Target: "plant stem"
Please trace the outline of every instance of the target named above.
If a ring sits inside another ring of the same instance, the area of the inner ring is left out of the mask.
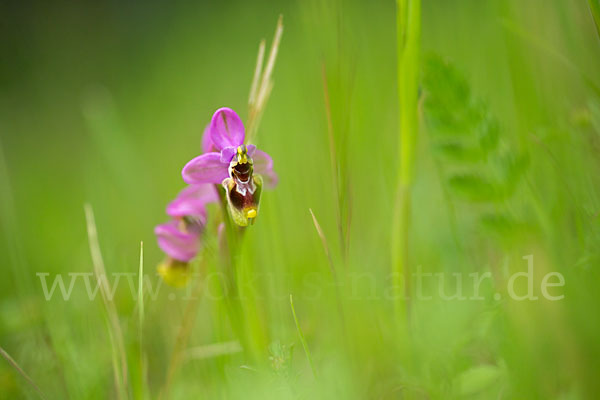
[[[137,383],[139,387],[139,398],[143,399],[147,397],[147,382],[146,378],[147,374],[147,362],[144,350],[143,334],[144,318],[144,295],[143,291],[144,273],[144,252],[143,241],[140,241],[140,248],[139,264],[138,279],[138,337],[139,345],[138,349],[139,353],[139,380]]]
[[[397,0],[397,59],[399,114],[399,157],[396,198],[393,215],[391,249],[397,314],[401,322],[405,321],[408,316],[408,303],[407,298],[410,294],[409,285],[410,272],[408,263],[410,215],[410,209],[414,164],[416,139],[418,131],[418,82],[420,27],[420,0]]]
[[[227,242],[225,259],[230,290],[226,290],[226,302],[228,306],[232,328],[242,344],[246,352],[254,362],[259,362],[267,346],[268,341],[266,328],[255,293],[256,289],[252,283],[255,272],[252,263],[243,257],[245,243],[244,239],[246,228],[235,225],[231,219],[228,209],[225,191],[221,188],[217,187],[220,196]]]
[[[44,393],[41,390],[35,383],[23,370],[13,358],[0,346],[0,355],[21,375],[38,394],[40,398],[45,399]]]
[[[589,5],[591,14],[595,24],[598,35],[600,38],[600,0],[588,0]]]
[[[100,248],[93,210],[90,204],[85,204],[84,208],[86,219],[89,246],[91,255],[94,272],[103,302],[109,338],[111,343],[112,357],[116,390],[119,398],[123,399],[128,397],[128,373],[127,360],[123,335],[114,301],[110,295],[106,275],[106,270]]]
[[[297,330],[300,340],[306,355],[312,372],[315,379],[317,379],[317,375],[316,372],[309,349],[297,318],[293,302],[292,294],[290,294],[290,304],[292,313]]]
[[[158,399],[168,399],[170,396],[170,392],[174,377],[180,366],[183,358],[183,354],[188,344],[196,318],[198,308],[201,298],[200,294],[203,288],[203,281],[199,275],[193,284],[194,286],[191,298],[185,309],[183,318],[176,339],[175,344],[167,369],[165,381],[164,385],[159,395]],[[206,262],[205,255],[203,254],[200,271],[206,271]]]

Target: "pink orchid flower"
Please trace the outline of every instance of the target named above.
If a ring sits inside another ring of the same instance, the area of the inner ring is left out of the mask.
[[[275,186],[277,182],[277,176],[273,170],[273,161],[267,153],[259,150],[252,144],[245,145],[245,128],[239,116],[230,108],[221,108],[215,112],[202,140],[202,144],[204,153],[188,162],[183,169],[182,174],[184,181],[189,184],[222,184],[226,191],[229,211],[235,223],[241,226],[252,224],[257,215],[263,183],[265,187],[270,188]]]

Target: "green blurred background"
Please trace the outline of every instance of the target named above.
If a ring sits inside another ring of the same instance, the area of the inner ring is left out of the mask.
[[[243,254],[249,269],[252,298],[245,317],[266,334],[261,352],[253,357],[245,351],[206,357],[185,357],[170,384],[171,398],[431,398],[593,399],[600,395],[600,295],[598,290],[600,259],[600,42],[587,1],[537,0],[428,0],[423,2],[421,114],[410,235],[410,266],[430,273],[491,272],[495,278],[480,287],[486,301],[440,299],[437,280],[424,285],[433,300],[411,301],[410,338],[399,336],[389,293],[391,219],[398,161],[398,122],[395,2],[311,1],[288,2],[4,2],[0,9],[0,344],[50,399],[117,398],[113,375],[112,348],[101,300],[88,301],[84,287],[77,284],[69,302],[56,295],[46,302],[37,273],[61,274],[92,271],[83,204],[92,205],[107,272],[138,273],[140,240],[144,242],[145,271],[156,286],[155,267],[162,259],[152,227],[167,220],[163,207],[185,186],[179,173],[186,162],[200,153],[201,134],[215,109],[230,106],[246,119],[248,95],[260,39],[271,41],[278,15],[283,14],[284,33],[273,77],[275,85],[257,134],[257,145],[272,155],[281,181],[275,190],[264,193],[258,222],[247,231]],[[146,299],[142,357],[139,352],[136,299],[123,281],[116,292],[115,302],[127,350],[131,398],[156,398],[164,387],[168,367],[187,304],[184,291],[162,285],[157,299]],[[525,270],[528,254],[534,254],[536,295],[543,274],[556,270],[564,275],[563,301],[516,301],[505,298],[507,274]],[[213,300],[202,297],[187,347],[205,349],[208,344],[239,339]],[[37,398],[36,392],[9,363],[0,358],[0,398]],[[340,180],[339,199],[331,166],[323,75],[327,81]],[[315,366],[315,380],[300,341],[289,304],[290,293]],[[334,275],[308,209],[313,209],[327,239]],[[484,122],[493,124],[497,138],[485,149],[478,130]],[[457,291],[448,277],[446,293]]]

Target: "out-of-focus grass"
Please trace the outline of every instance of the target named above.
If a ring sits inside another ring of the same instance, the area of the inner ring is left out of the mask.
[[[446,274],[446,293],[453,294],[452,273],[492,272],[495,279],[480,286],[485,301],[414,300],[411,311],[411,359],[406,362],[399,350],[390,291],[390,229],[398,161],[395,2],[313,2],[204,4],[168,3],[127,4],[49,3],[1,5],[0,40],[0,266],[0,344],[49,398],[116,398],[110,345],[100,298],[89,302],[83,285],[76,284],[70,302],[57,295],[45,302],[38,273],[61,274],[92,271],[82,204],[92,204],[107,272],[129,272],[136,289],[140,241],[144,242],[144,268],[154,289],[160,280],[151,273],[163,257],[154,242],[153,226],[165,220],[164,205],[184,186],[179,174],[184,163],[199,153],[201,134],[214,109],[229,105],[246,118],[248,93],[260,38],[270,39],[279,13],[284,15],[285,29],[274,74],[275,86],[256,136],[257,144],[272,155],[281,181],[276,190],[264,193],[258,222],[247,233],[242,251],[253,277],[254,308],[270,342],[256,361],[233,345],[189,354],[214,354],[215,349],[227,349],[218,357],[185,357],[171,384],[172,398],[400,398],[596,398],[600,390],[597,375],[600,370],[598,268],[600,264],[600,100],[597,93],[600,45],[587,2],[541,1],[423,1],[421,60],[440,59],[454,69],[465,86],[448,85],[449,97],[442,97],[447,78],[432,86],[421,80],[421,126],[417,146],[410,231],[411,269]],[[186,291],[162,286],[156,298],[145,293],[142,348],[140,352],[138,301],[124,276],[114,297],[130,370],[131,396],[156,398],[161,390],[187,304]],[[209,281],[198,309],[188,345],[191,349],[236,340],[225,306],[213,300],[219,286]],[[505,294],[508,273],[524,271],[528,254],[534,254],[537,295],[542,275],[556,270],[565,276],[564,301],[510,301]],[[505,176],[514,186],[509,197],[480,202],[486,191],[464,176],[499,176],[497,161],[523,156],[528,160],[519,179]],[[467,121],[465,111],[483,109],[498,126],[498,143],[487,155],[459,152],[477,141],[481,121]],[[36,392],[9,364],[0,360],[0,398],[36,398]],[[464,124],[449,137],[438,127],[427,101],[435,96],[450,100],[443,111]],[[337,182],[332,175],[323,75],[327,83],[331,120],[340,170]],[[317,214],[336,273],[335,278],[308,209]],[[216,270],[217,243],[213,237],[206,252],[207,272]],[[301,327],[318,379],[306,359],[296,327]],[[424,293],[438,293],[437,280],[423,287]],[[292,293],[297,324],[289,307]],[[460,104],[469,98],[478,104]]]

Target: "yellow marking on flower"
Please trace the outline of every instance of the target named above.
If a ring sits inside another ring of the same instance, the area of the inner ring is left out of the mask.
[[[255,208],[251,208],[246,210],[246,217],[249,218],[255,218],[257,215],[257,210]]]
[[[237,151],[237,162],[243,164],[248,163],[247,150],[245,145],[240,145],[242,146],[238,146]]]
[[[179,288],[186,286],[191,276],[191,272],[188,263],[183,262],[176,260],[170,259],[166,259],[163,263],[159,264],[157,269],[159,274],[164,281],[170,286]]]

